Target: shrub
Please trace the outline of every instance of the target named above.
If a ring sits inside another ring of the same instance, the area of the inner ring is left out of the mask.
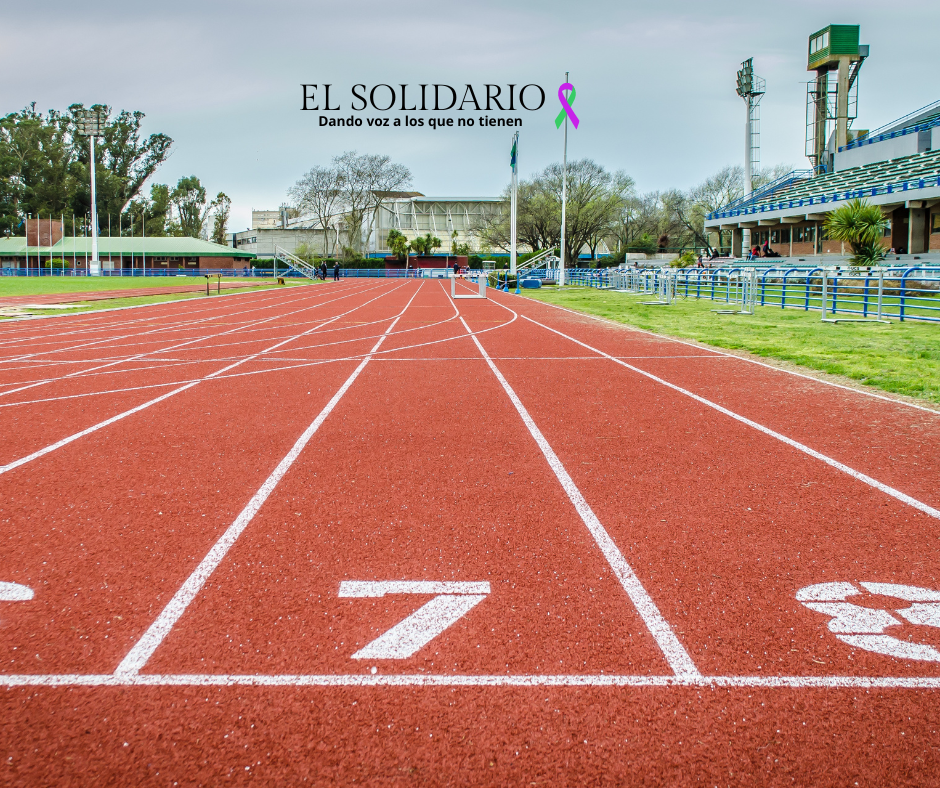
[[[887,222],[880,207],[872,205],[861,199],[855,199],[827,215],[825,229],[827,237],[850,244],[853,253],[850,262],[857,267],[873,265],[883,260],[886,254],[881,242]]]

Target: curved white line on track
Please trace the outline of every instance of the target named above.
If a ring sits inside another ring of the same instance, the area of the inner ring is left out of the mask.
[[[164,322],[152,329],[117,337],[111,336],[64,348],[56,352],[65,352],[90,345],[137,336],[143,336],[158,330],[175,331],[224,317],[282,305],[284,301],[266,300],[262,303],[249,304],[247,309],[237,312],[212,315],[195,320],[182,318],[209,312],[219,312],[228,304],[214,305],[205,309],[191,309],[188,314],[181,313],[172,315],[150,315],[139,320],[110,322],[98,321],[99,325],[92,326],[82,325],[76,326],[73,331],[59,331],[46,335],[19,337],[0,343],[0,350],[7,349],[14,344],[34,343],[40,340],[56,339],[73,334],[91,334],[104,331],[125,330],[129,327],[145,327],[159,321],[164,321],[168,318],[181,318],[175,322]],[[254,295],[261,296],[269,292],[280,291],[256,291],[252,293],[237,293],[232,295]],[[142,306],[160,306],[166,304],[147,304]],[[64,316],[73,317],[77,320],[82,316]],[[4,358],[0,360],[5,362],[11,359]],[[56,344],[52,341],[45,344]],[[292,297],[288,300],[296,300]]]
[[[86,393],[4,404],[0,408],[67,400],[113,393],[118,393],[202,382],[209,379],[222,380],[253,375],[261,375],[347,361],[358,361],[368,354],[364,353],[319,360],[301,361],[283,366],[226,375],[220,375],[216,373],[212,376],[186,380]],[[376,361],[397,361],[405,359],[381,358],[382,354],[397,353],[404,351],[467,338],[467,333],[454,336],[380,351],[371,354]],[[296,349],[313,349],[367,341],[382,335],[369,335],[369,336],[310,346],[302,346]],[[456,315],[447,320],[391,333],[389,336],[400,336],[408,333],[426,330],[456,319]],[[504,323],[474,332],[474,335],[481,335],[504,327],[513,323],[519,317],[514,311],[502,306],[514,316]],[[251,360],[268,360],[269,356],[254,355],[256,356],[235,357],[239,362]],[[336,331],[384,322],[391,318],[385,318],[378,321],[372,321],[356,326],[329,330]],[[210,363],[218,360],[210,359],[184,363]],[[91,375],[122,374],[131,370],[122,370],[116,373],[110,372]],[[278,358],[272,353],[270,357],[271,361],[285,361]],[[436,360],[434,358],[413,360],[432,361]]]
[[[163,323],[135,333],[118,336],[111,336],[85,343],[0,359],[0,364],[24,363],[32,359],[38,359],[38,363],[51,363],[57,360],[46,358],[52,354],[73,352],[84,348],[111,342],[107,349],[111,350],[138,346],[142,338],[158,333],[165,337],[170,334],[191,331],[206,323],[211,324],[216,321],[225,321],[224,326],[232,325],[231,319],[239,315],[292,305],[306,300],[302,297],[293,297],[276,303],[251,304],[239,311],[220,314],[195,320],[167,324]],[[358,291],[329,300],[306,304],[299,309],[277,315],[273,318],[253,319],[244,319],[235,323],[234,328],[248,329],[253,325],[257,325],[281,317],[297,313],[360,294],[363,290]],[[98,360],[126,359],[136,354],[132,354],[107,357]],[[221,334],[210,334],[202,338],[198,337],[188,341],[194,342],[203,339],[210,339]],[[70,362],[64,361],[57,363],[88,363],[83,361]],[[124,340],[132,340],[122,345],[118,343]],[[6,367],[0,367],[0,372],[8,371]],[[159,349],[147,353],[159,353]],[[175,341],[169,338],[163,341]]]
[[[83,369],[54,378],[49,378],[29,383],[16,388],[0,392],[0,397],[61,380],[83,377],[120,364],[129,363],[150,356],[170,352],[186,346],[208,341],[215,338],[238,332],[253,330],[257,326],[261,325],[331,303],[350,297],[341,295],[340,297],[312,305],[302,307],[286,313],[239,325],[233,328],[208,336],[191,339],[162,349],[149,351],[111,361],[89,369]],[[260,340],[249,340],[256,343]],[[126,369],[119,372],[127,372]],[[197,361],[192,363],[201,363]]]
[[[31,454],[0,467],[0,475],[6,473],[52,452],[81,438],[141,411],[191,388],[206,380],[216,379],[225,372],[264,354],[267,350],[259,352],[255,357],[248,357],[196,381],[189,383],[174,390],[112,417],[45,447]],[[343,316],[363,307],[395,291],[397,287],[381,294],[365,304],[359,305],[348,312],[336,316],[331,320],[336,320]],[[295,336],[287,338],[273,345],[270,349],[274,349],[290,342],[300,336],[311,333],[318,329],[314,328]]]
[[[70,331],[58,330],[53,333],[23,336],[33,327],[39,328],[34,318],[23,323],[15,322],[22,327],[18,332],[5,330],[15,321],[0,322],[0,333],[21,335],[0,342],[0,351],[17,343],[25,343],[82,333],[89,333],[140,326],[166,320],[179,319],[178,323],[169,322],[166,327],[171,330],[195,321],[181,319],[209,312],[216,312],[225,308],[227,303],[220,304],[218,299],[253,296],[257,299],[252,308],[266,308],[278,306],[286,302],[278,299],[283,296],[293,300],[294,287],[287,291],[274,288],[263,290],[250,290],[226,293],[213,298],[211,306],[199,300],[191,300],[184,302],[165,302],[118,307],[79,314],[45,316],[46,320],[55,318],[68,324],[62,327],[75,329]],[[185,303],[189,309],[175,311],[164,314],[150,314],[140,318],[124,320],[110,320],[114,312],[163,307],[170,307]],[[278,298],[267,298],[267,296],[277,296]],[[207,320],[218,318],[210,316]],[[204,304],[206,308],[197,307]]]
[[[918,510],[933,518],[940,519],[939,510],[813,449],[808,446],[771,429],[692,392],[644,370],[640,369],[549,326],[523,315],[522,317],[530,322],[556,334],[649,379],[667,387],[735,420],[782,442]]]
[[[332,343],[323,343],[311,345],[302,345],[285,352],[292,352],[295,350],[301,350],[316,349],[333,345],[361,341],[366,341],[376,338],[382,334],[376,334],[350,340],[343,340]],[[227,342],[211,345],[200,350],[212,350],[235,347],[241,345],[252,344],[256,344],[263,339],[258,337],[241,340],[234,342]],[[365,326],[380,324],[387,321],[388,317],[380,320],[363,322],[353,325],[333,328],[321,333],[325,334],[336,332],[360,329]],[[128,361],[148,355],[157,355],[164,352],[167,352],[183,345],[178,345],[173,347],[150,351],[144,354],[137,356],[121,356],[116,358],[115,363],[119,363],[122,361]],[[271,318],[268,318],[263,321],[258,321],[255,325],[289,315],[294,314],[327,304],[339,299],[333,299],[333,300],[316,304]],[[96,374],[90,370],[79,370],[77,372],[55,378],[43,379],[37,383],[60,380],[69,377],[85,375],[92,376]],[[446,320],[400,331],[395,333],[406,333],[414,331],[419,331],[457,319],[455,315]],[[222,336],[223,334],[234,333],[238,330],[244,331],[255,330],[249,328],[252,324],[247,322],[242,327],[199,339],[192,340],[192,342],[211,339],[215,336]],[[359,295],[374,289],[377,285],[374,287],[361,289],[350,295]],[[203,363],[209,361],[216,361],[219,359],[194,359],[191,363]],[[68,362],[61,362],[74,364],[83,363],[94,363],[94,362],[83,360]],[[300,323],[297,325],[306,325],[310,323],[317,322],[323,323],[323,320],[312,320],[305,323]],[[121,374],[126,370],[119,370],[114,374]],[[106,364],[101,367],[95,369],[103,368],[112,365]],[[5,394],[10,392],[0,392],[0,397]],[[235,359],[248,357],[234,356]],[[98,361],[107,360],[107,356],[105,359],[98,359]],[[111,373],[99,373],[102,374],[113,374]],[[283,351],[273,351],[276,353]],[[342,296],[345,298],[350,296]],[[393,290],[402,285],[399,285]]]
[[[304,448],[371,360],[371,355],[367,355],[356,368],[291,448],[229,527],[223,534],[169,602],[159,616],[132,648],[118,666],[114,675],[138,674],[203,587],[205,583],[297,459]],[[376,352],[421,290],[420,284],[409,302],[374,346],[372,350]]]

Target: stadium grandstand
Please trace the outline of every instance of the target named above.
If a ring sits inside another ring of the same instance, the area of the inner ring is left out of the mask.
[[[749,231],[751,247],[766,243],[782,257],[797,257],[847,254],[843,243],[826,238],[824,226],[826,215],[858,197],[881,207],[888,221],[882,243],[893,259],[940,260],[940,101],[932,103],[874,131],[851,131],[845,121],[852,105],[826,86],[826,69],[839,70],[838,90],[851,91],[857,67],[868,55],[868,48],[858,45],[858,26],[832,26],[810,36],[809,70],[817,70],[817,80],[809,83],[807,154],[813,167],[794,171],[707,215],[704,228],[718,241],[713,245],[726,248],[729,233],[731,255],[742,257],[745,231]],[[813,103],[821,95],[819,112]]]

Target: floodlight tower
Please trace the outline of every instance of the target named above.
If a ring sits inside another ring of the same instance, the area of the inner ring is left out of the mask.
[[[759,103],[765,91],[765,80],[755,75],[753,71],[752,58],[748,58],[737,73],[737,83],[736,92],[745,101],[746,107],[744,182],[744,197],[748,197],[753,191],[753,177],[759,171],[760,157]],[[742,246],[750,250],[750,229],[744,229],[742,233]]]
[[[92,233],[92,258],[88,265],[88,275],[93,276],[100,276],[101,269],[98,252],[98,235],[96,201],[96,172],[95,141],[96,137],[103,136],[103,127],[105,123],[104,113],[92,109],[81,111],[78,121],[78,134],[89,138],[90,150],[91,227]]]
[[[834,152],[849,143],[849,127],[857,115],[857,79],[860,68],[869,54],[869,45],[859,45],[859,25],[830,25],[809,36],[807,70],[816,72],[816,78],[807,85],[807,115],[806,154],[817,174],[829,170],[829,122],[835,121]],[[837,71],[837,80],[834,86],[829,79],[829,71]]]

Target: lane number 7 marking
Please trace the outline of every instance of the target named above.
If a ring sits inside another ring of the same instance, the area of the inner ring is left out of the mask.
[[[385,581],[342,581],[339,590],[339,598],[379,598],[389,594],[435,594],[433,598],[405,619],[352,655],[352,659],[404,659],[410,657],[485,599],[491,590],[489,582]]]

